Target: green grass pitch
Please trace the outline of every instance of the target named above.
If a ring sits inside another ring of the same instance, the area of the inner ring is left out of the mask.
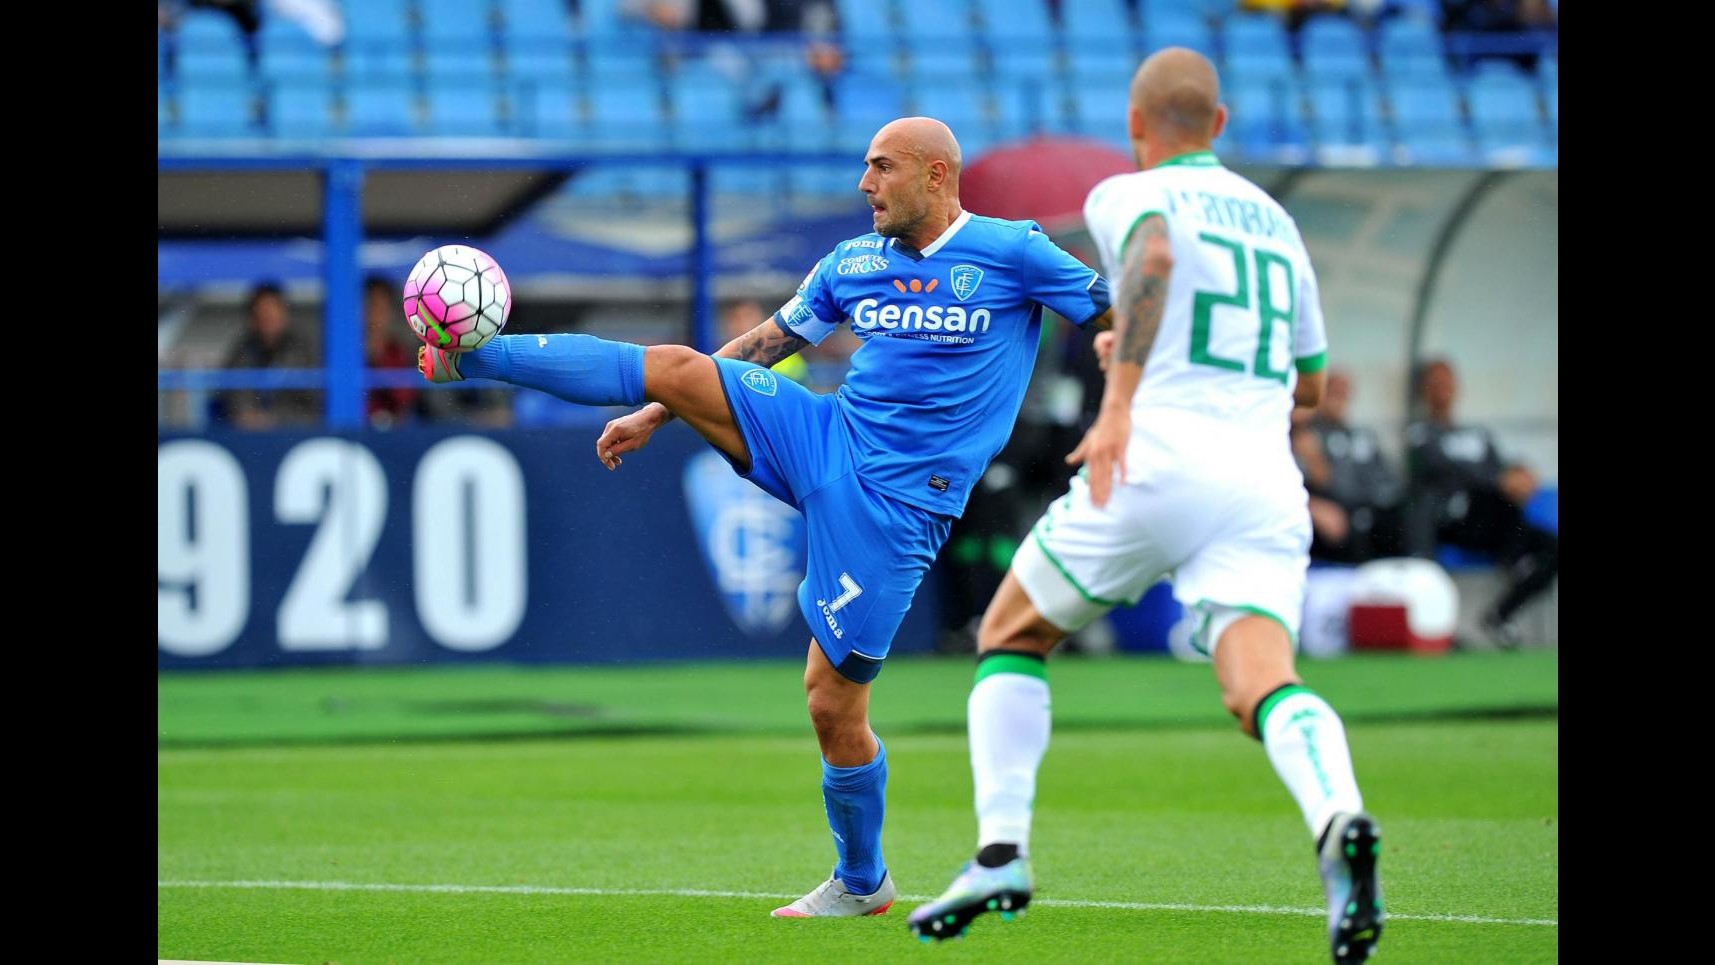
[[[890,751],[885,855],[903,896],[887,916],[855,920],[771,920],[768,911],[823,881],[835,858],[820,799],[817,749],[803,710],[800,663],[158,674],[158,957],[260,962],[1265,962],[1271,965],[1329,960],[1311,839],[1258,744],[1241,736],[1221,709],[1210,669],[1158,658],[1056,659],[1050,663],[1056,726],[1040,779],[1032,852],[1039,886],[1029,915],[1011,924],[985,915],[962,941],[920,946],[905,927],[906,912],[942,889],[976,844],[963,713],[973,668],[970,659],[893,659],[875,686],[872,719]],[[1358,778],[1383,831],[1382,883],[1389,915],[1377,961],[1408,963],[1558,961],[1558,654],[1530,651],[1421,658],[1370,655],[1301,663],[1301,674],[1345,716]]]

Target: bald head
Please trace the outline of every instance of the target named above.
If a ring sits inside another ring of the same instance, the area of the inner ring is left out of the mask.
[[[1157,52],[1144,61],[1132,79],[1129,100],[1142,116],[1146,131],[1152,139],[1188,142],[1190,146],[1207,146],[1218,133],[1215,129],[1220,99],[1219,81],[1214,66],[1200,53],[1184,47],[1172,47]]]
[[[908,117],[894,120],[883,126],[872,141],[872,153],[889,153],[909,156],[926,166],[937,159],[947,164],[949,180],[956,184],[962,161],[960,148],[950,128],[941,121],[927,117]]]
[[[927,117],[906,117],[889,122],[874,135],[865,159],[866,171],[858,186],[872,205],[875,231],[885,236],[902,238],[920,248],[930,243],[960,215],[958,190],[962,158],[960,148],[950,129],[943,122]]]

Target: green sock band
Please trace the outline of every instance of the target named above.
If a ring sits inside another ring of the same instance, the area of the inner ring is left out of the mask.
[[[984,652],[979,658],[974,683],[998,673],[1015,673],[1047,680],[1046,665],[1045,659],[1041,655],[1016,651],[998,650]]]
[[[1259,702],[1253,718],[1257,740],[1262,741],[1267,718],[1274,708],[1283,700],[1295,694],[1314,694],[1307,688],[1298,684],[1287,684],[1273,690]]]

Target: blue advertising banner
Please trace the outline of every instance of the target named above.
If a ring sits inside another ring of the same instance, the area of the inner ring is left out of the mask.
[[[595,429],[452,433],[424,428],[336,435],[286,432],[158,436],[158,668],[503,661],[596,663],[686,659],[802,657],[811,637],[795,600],[805,563],[805,535],[800,514],[742,480],[692,430],[673,422],[611,474],[594,457]],[[894,642],[894,653],[929,650],[937,632],[936,579],[932,571]]]

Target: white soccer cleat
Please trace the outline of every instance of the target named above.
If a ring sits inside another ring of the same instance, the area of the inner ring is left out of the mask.
[[[885,873],[882,883],[875,893],[865,896],[852,894],[838,877],[832,877],[808,894],[786,906],[773,910],[770,916],[781,918],[843,917],[871,916],[885,914],[896,899],[897,891],[890,873]]]
[[[428,346],[419,346],[417,369],[427,381],[434,383],[445,383],[462,381],[463,377],[458,370],[457,354]]]

